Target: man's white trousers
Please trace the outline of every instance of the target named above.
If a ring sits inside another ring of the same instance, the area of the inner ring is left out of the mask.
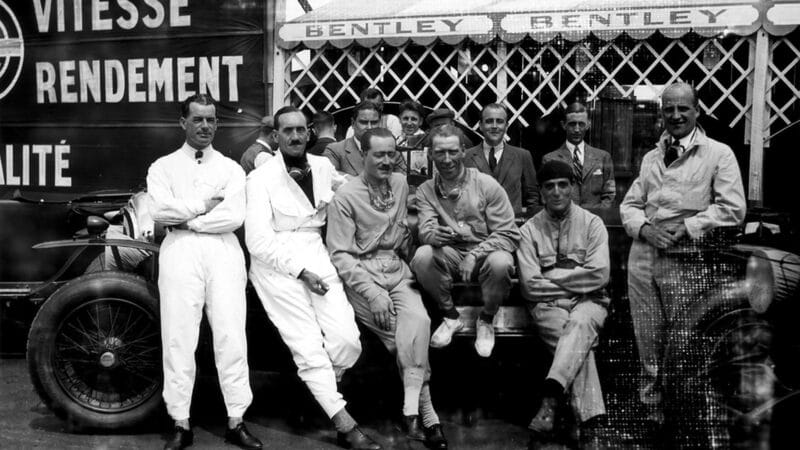
[[[159,281],[164,380],[163,396],[170,416],[175,420],[188,420],[196,370],[195,355],[199,334],[199,328],[204,307],[212,331],[215,361],[228,417],[242,417],[252,400],[247,359],[247,346],[245,330],[246,312],[246,300],[245,295],[246,275],[244,259],[240,244],[233,233],[219,234],[205,234],[179,230],[168,233],[160,249],[159,260]]]
[[[251,264],[250,278],[269,317],[293,355],[294,361],[298,368],[298,373],[327,415],[331,418],[347,404],[337,389],[337,380],[346,370],[354,365],[361,353],[361,346],[353,309],[347,299],[341,282],[318,233],[314,232],[280,233],[279,239],[289,239],[296,253],[309,263],[304,267],[322,278],[330,288],[324,296],[311,293],[299,279],[286,274],[275,272],[262,262],[254,258]]]

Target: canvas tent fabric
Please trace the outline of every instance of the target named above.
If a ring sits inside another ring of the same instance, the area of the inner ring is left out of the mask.
[[[748,35],[763,27],[769,34],[782,35],[789,33],[800,21],[800,1],[740,0],[538,0],[408,0],[401,2],[390,0],[334,0],[320,8],[280,25],[278,45],[288,50],[302,44],[309,48],[319,48],[329,43],[341,49],[355,43],[369,48],[381,42],[394,46],[402,45],[410,40],[418,45],[428,45],[437,40],[453,45],[467,39],[480,44],[488,43],[497,37],[508,43],[516,43],[528,36],[539,42],[548,41],[558,35],[573,41],[584,39],[591,33],[604,40],[614,39],[623,32],[637,39],[645,39],[657,31],[668,37],[677,38],[690,31],[706,37],[724,33]]]

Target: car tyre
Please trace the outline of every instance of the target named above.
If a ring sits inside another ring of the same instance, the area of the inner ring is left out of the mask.
[[[115,430],[139,425],[156,416],[162,405],[161,393],[163,384],[159,311],[156,288],[142,277],[135,274],[113,271],[85,274],[67,283],[50,296],[38,311],[30,330],[27,349],[27,361],[32,383],[43,402],[73,429]]]

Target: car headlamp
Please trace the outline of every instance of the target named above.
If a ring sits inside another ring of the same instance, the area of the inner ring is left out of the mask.
[[[745,279],[747,293],[749,302],[752,308],[759,313],[765,313],[772,303],[783,301],[786,298],[797,294],[798,284],[800,280],[800,257],[791,253],[767,247],[747,246],[739,246],[750,253],[747,264]]]

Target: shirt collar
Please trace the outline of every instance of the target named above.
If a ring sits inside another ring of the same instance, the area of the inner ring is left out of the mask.
[[[502,152],[504,149],[504,143],[502,140],[500,143],[494,146],[495,150],[495,154]],[[489,145],[484,139],[483,144],[483,149],[486,154],[488,154],[492,147],[493,146]]]
[[[678,140],[678,144],[682,147],[684,151],[689,149],[692,144],[694,143],[697,132],[697,127],[695,126],[690,133],[683,137]],[[671,136],[670,143],[671,143],[673,138]]]
[[[188,144],[189,143],[185,141],[181,149],[187,156],[193,160],[196,159],[196,155],[197,149]],[[212,145],[208,145],[208,146],[198,151],[202,151],[202,159],[207,159],[209,152],[213,149]]]
[[[271,151],[273,150],[269,144],[265,141],[259,138],[259,139],[256,140],[256,142],[267,148],[267,149]]]
[[[577,146],[568,141],[566,141],[566,146],[572,155],[574,155],[576,146],[580,149],[582,155],[583,154],[585,153],[585,145],[584,141],[581,141]]]

